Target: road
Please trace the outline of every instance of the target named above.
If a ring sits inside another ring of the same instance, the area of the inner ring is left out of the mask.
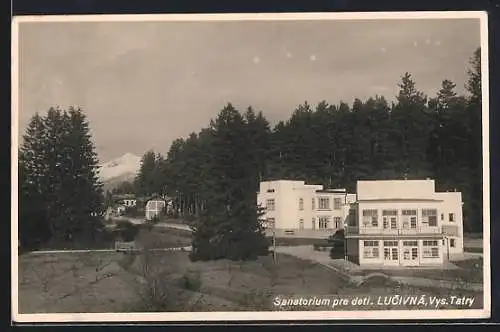
[[[165,228],[171,228],[189,231],[192,231],[192,229],[189,225],[172,223],[159,222],[153,225],[156,227]],[[136,225],[144,224],[144,219],[128,217],[119,217],[116,219],[123,220],[127,220]]]

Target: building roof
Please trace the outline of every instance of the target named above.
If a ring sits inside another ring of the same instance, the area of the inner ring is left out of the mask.
[[[347,193],[346,189],[322,189],[320,190],[316,190],[316,193],[338,193],[345,194]]]
[[[163,201],[167,201],[168,200],[158,195],[156,195],[151,197],[150,197],[146,200],[149,201],[159,201],[159,200]]]
[[[372,199],[364,199],[358,200],[355,202],[442,202],[444,201],[440,199],[428,198],[376,198]]]
[[[425,180],[363,180],[357,181],[357,194],[358,200],[367,200],[384,199],[389,200],[401,198],[412,200],[417,199],[424,199],[434,198],[435,188],[435,180],[427,179]]]
[[[116,194],[118,195],[114,195],[112,196],[116,199],[136,199],[135,195],[133,194]]]

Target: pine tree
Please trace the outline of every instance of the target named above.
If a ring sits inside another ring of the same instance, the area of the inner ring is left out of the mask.
[[[69,218],[73,220],[72,230],[73,236],[80,237],[86,240],[94,240],[96,233],[102,226],[100,217],[104,210],[104,200],[102,186],[98,177],[98,160],[92,140],[89,125],[85,115],[81,109],[70,107],[68,113],[70,124],[70,130],[68,138],[67,147],[68,151],[66,159],[67,165],[67,172],[64,177],[67,182],[65,184],[65,192],[70,194],[70,214]]]
[[[469,226],[472,231],[482,231],[483,221],[482,205],[483,201],[483,190],[482,185],[483,181],[482,172],[483,167],[488,167],[488,165],[483,165],[482,146],[482,112],[481,49],[477,48],[470,60],[470,69],[468,70],[469,78],[466,84],[467,91],[470,93],[468,106],[466,113],[465,121],[469,123],[468,140],[466,147],[470,173],[470,190],[467,194],[467,206],[464,206],[464,214]]]
[[[134,184],[139,194],[147,196],[152,195],[155,191],[155,184],[154,179],[155,173],[157,169],[156,162],[156,155],[154,151],[150,150],[143,155],[141,159],[141,163],[139,171],[134,181]]]
[[[431,166],[428,159],[427,150],[429,143],[429,127],[431,123],[430,117],[427,111],[427,97],[421,92],[416,89],[416,85],[412,77],[409,73],[404,73],[398,86],[400,90],[397,98],[397,102],[391,110],[391,122],[392,124],[391,137],[396,143],[394,168],[399,177],[418,178],[429,176],[431,171]]]
[[[194,225],[191,260],[205,260],[227,258],[235,260],[255,259],[267,250],[267,244],[259,218],[259,211],[256,203],[254,170],[252,160],[253,156],[249,147],[252,137],[243,117],[232,105],[228,104],[211,124],[213,132],[211,150],[212,156],[208,166],[210,175],[205,178],[204,198],[206,199],[206,209],[202,212],[200,220]]]
[[[23,137],[23,142],[19,152],[19,194],[18,198],[19,204],[19,239],[23,248],[31,248],[50,239],[51,235],[50,225],[43,203],[43,195],[46,191],[45,187],[46,183],[44,179],[47,173],[46,151],[43,142],[45,135],[45,127],[43,119],[37,112],[32,118]]]

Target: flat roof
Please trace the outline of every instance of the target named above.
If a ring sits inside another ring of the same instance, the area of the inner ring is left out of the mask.
[[[321,190],[316,190],[316,192],[321,193],[346,193],[348,192],[344,189],[319,189]]]
[[[442,202],[445,200],[435,199],[415,198],[378,198],[380,199],[374,198],[376,199],[365,199],[355,201],[357,202]]]

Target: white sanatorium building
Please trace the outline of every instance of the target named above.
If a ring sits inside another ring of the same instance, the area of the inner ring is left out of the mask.
[[[345,189],[324,190],[322,185],[308,185],[303,181],[277,180],[279,181],[268,181],[260,183],[260,191],[257,195],[257,201],[260,206],[265,208],[266,227],[271,228],[274,224],[277,236],[284,235],[293,235],[307,237],[327,237],[339,229],[343,229],[349,213],[349,206],[356,201],[356,195],[347,193]]]
[[[324,191],[322,186],[307,185],[302,181],[283,181],[261,182],[258,203],[266,208],[265,218],[276,226],[276,234],[298,232],[305,237],[333,234],[336,229],[345,227],[346,247],[346,258],[362,266],[407,266],[438,265],[449,259],[463,254],[463,234],[462,201],[461,192],[435,192],[435,180],[378,180],[376,181],[357,181],[357,194],[349,194],[341,190]]]

